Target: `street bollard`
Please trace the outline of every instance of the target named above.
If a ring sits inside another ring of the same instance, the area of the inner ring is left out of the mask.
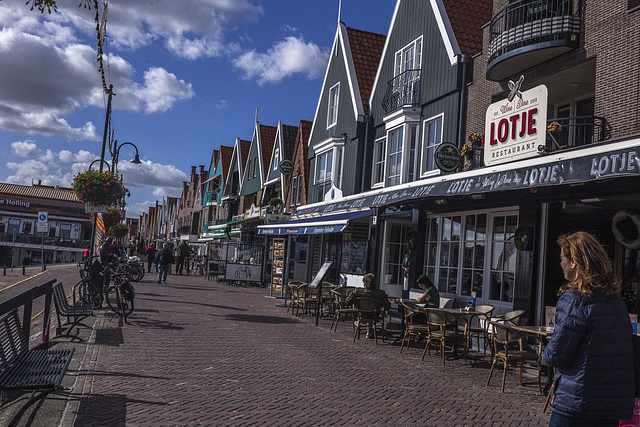
[[[5,263],[3,270],[3,276],[6,276],[6,265]]]
[[[22,273],[23,276],[26,275],[25,268],[24,264],[23,266]]]
[[[43,267],[43,271],[46,271],[46,264],[44,264]]]

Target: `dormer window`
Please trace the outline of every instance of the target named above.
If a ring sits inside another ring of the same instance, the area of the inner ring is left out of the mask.
[[[329,98],[327,125],[328,128],[334,126],[337,122],[338,112],[339,98],[339,94],[340,84],[338,83],[330,89]]]

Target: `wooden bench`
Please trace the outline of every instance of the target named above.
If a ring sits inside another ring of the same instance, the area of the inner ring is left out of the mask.
[[[61,281],[53,286],[53,292],[52,297],[56,310],[57,320],[58,318],[57,334],[62,336],[62,324],[61,317],[63,316],[67,317],[67,323],[72,323],[65,335],[69,336],[73,327],[77,325],[83,318],[93,315],[93,304],[71,305],[69,304]],[[71,317],[75,317],[73,323],[71,321]]]
[[[8,425],[13,425],[36,399],[32,399],[36,391],[43,392],[38,398],[45,397],[48,393],[59,389],[75,349],[29,349],[29,341],[23,330],[18,313],[17,307],[0,318],[0,392],[11,391],[33,390],[29,399]]]

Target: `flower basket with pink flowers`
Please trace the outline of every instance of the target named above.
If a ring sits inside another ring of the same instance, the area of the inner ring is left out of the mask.
[[[80,201],[96,206],[108,206],[116,204],[127,194],[127,190],[122,183],[121,179],[114,173],[107,171],[96,171],[88,170],[74,176],[72,187],[74,193]]]

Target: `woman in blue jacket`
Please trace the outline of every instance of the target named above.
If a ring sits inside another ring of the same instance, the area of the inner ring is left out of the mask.
[[[553,411],[549,426],[618,426],[621,419],[631,419],[635,401],[635,386],[632,332],[630,321],[626,306],[620,296],[621,288],[613,273],[610,259],[601,244],[590,233],[579,232],[558,238],[561,255],[560,264],[567,282],[559,289],[554,333],[543,354],[546,363],[557,368],[551,405]]]

